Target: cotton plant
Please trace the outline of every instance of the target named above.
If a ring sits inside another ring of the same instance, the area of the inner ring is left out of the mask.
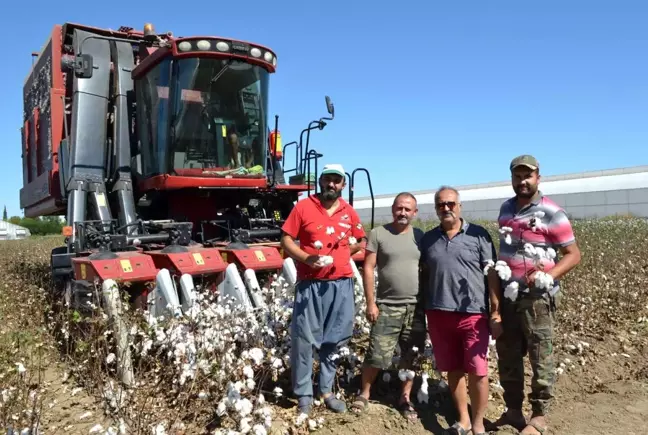
[[[186,402],[185,409],[193,408],[186,400],[197,401],[195,406],[213,409],[223,423],[222,433],[269,433],[275,417],[268,399],[279,400],[286,394],[280,386],[289,381],[287,374],[291,364],[290,355],[291,343],[290,334],[294,297],[291,287],[275,273],[259,291],[267,308],[261,311],[249,310],[242,306],[234,298],[221,296],[217,290],[209,291],[197,284],[194,305],[189,311],[177,316],[162,315],[157,317],[145,310],[130,311],[127,335],[135,368],[135,384],[129,388],[116,385],[116,373],[121,360],[114,348],[115,333],[109,328],[101,329],[102,340],[108,344],[103,352],[91,352],[75,372],[82,374],[87,367],[86,362],[96,360],[95,366],[107,367],[108,377],[101,379],[104,410],[107,414],[125,418],[125,431],[136,430],[129,426],[145,419],[151,430],[161,423],[156,412],[152,411],[145,416],[136,415],[136,410],[141,409],[141,391],[150,390],[164,403],[175,405]],[[338,379],[349,384],[360,371],[364,352],[360,347],[371,329],[366,317],[366,301],[360,283],[354,281],[354,298],[357,308],[353,337],[348,346],[339,349],[336,355],[339,363]],[[310,417],[304,423],[311,431],[321,427],[324,421]],[[107,317],[97,306],[98,319],[106,321]],[[319,251],[325,247],[320,240],[312,244]],[[350,244],[356,244],[357,240],[345,232]],[[21,372],[24,368],[16,363],[16,371]],[[179,414],[189,412],[177,407]]]

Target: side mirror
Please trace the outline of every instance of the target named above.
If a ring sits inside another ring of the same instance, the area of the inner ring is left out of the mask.
[[[325,99],[328,113],[333,117],[334,117],[334,106],[329,96],[325,96]]]
[[[81,78],[91,78],[93,74],[93,59],[92,55],[88,54],[77,54],[75,58],[74,70],[76,77]]]

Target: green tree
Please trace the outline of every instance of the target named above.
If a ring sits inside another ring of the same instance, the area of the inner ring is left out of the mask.
[[[40,235],[61,234],[63,225],[59,218],[55,216],[51,216],[35,218],[24,218],[13,216],[7,220],[11,223],[28,229],[32,235]]]
[[[8,217],[6,206],[5,204],[3,211],[3,218],[2,216],[3,221],[7,221]]]

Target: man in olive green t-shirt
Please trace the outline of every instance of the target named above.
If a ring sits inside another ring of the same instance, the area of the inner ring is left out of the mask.
[[[409,369],[415,354],[414,347],[422,350],[425,344],[426,328],[424,309],[419,290],[419,268],[420,254],[419,243],[424,233],[420,229],[412,227],[411,223],[417,213],[417,200],[411,193],[403,192],[395,197],[392,207],[393,222],[373,229],[369,235],[363,268],[363,277],[367,307],[367,320],[372,323],[370,342],[364,362],[362,378],[362,390],[353,403],[352,408],[356,413],[367,410],[371,387],[379,372],[390,367],[396,345],[399,345],[401,353],[399,368]],[[401,396],[399,402],[399,411],[407,418],[418,418],[410,399],[413,380],[407,379],[403,383]],[[374,296],[374,271],[377,267],[378,285]]]

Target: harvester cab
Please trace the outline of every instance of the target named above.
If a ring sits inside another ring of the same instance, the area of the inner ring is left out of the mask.
[[[259,286],[277,277],[294,284],[294,264],[280,249],[281,226],[301,194],[316,190],[318,152],[309,148],[310,130],[323,128],[334,116],[334,107],[329,97],[325,98],[329,116],[318,120],[303,131],[296,152],[296,172],[286,184],[282,165],[288,145],[282,148],[277,116],[271,126],[268,114],[270,76],[277,68],[277,55],[265,46],[219,37],[174,37],[171,33],[157,34],[149,23],[141,32],[125,26],[116,31],[69,23],[54,26],[50,37],[34,62],[24,85],[24,114],[22,131],[23,183],[19,198],[26,217],[63,215],[67,217],[66,245],[53,249],[51,263],[55,286],[71,307],[82,311],[88,299],[100,294],[111,315],[119,317],[117,284],[127,284],[131,304],[158,315],[169,310],[175,314],[191,309],[197,286],[230,296],[245,307],[263,309]],[[90,291],[97,285],[105,287],[103,293]],[[303,148],[304,131],[308,134]]]

